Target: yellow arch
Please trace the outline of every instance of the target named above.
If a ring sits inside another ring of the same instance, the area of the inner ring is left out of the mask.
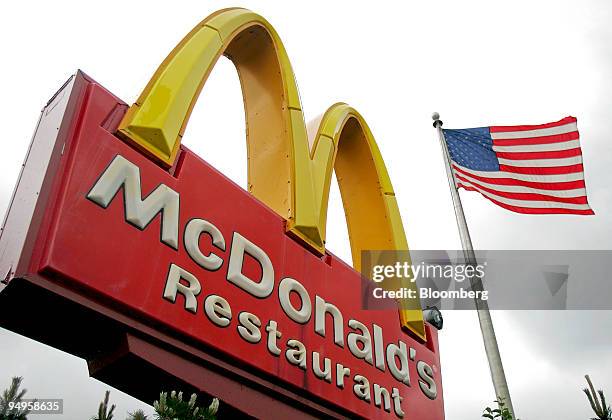
[[[363,118],[352,108],[345,104],[335,104],[324,114],[311,152],[309,145],[297,87],[289,58],[277,33],[264,18],[246,9],[232,8],[218,11],[201,22],[177,45],[159,67],[135,103],[130,107],[119,126],[117,133],[166,167],[173,165],[180,147],[180,142],[193,107],[208,76],[222,53],[236,65],[242,88],[247,130],[248,191],[287,220],[287,229],[320,253],[324,253],[328,195],[334,168],[338,179],[346,215],[355,270],[360,270],[362,250],[408,250],[407,244],[393,189],[384,163],[373,136]],[[403,325],[425,340],[422,314],[417,301],[414,307],[400,311]]]
[[[315,208],[319,210],[318,219],[324,237],[325,233],[329,192],[332,178],[332,171],[335,170],[345,210],[353,260],[355,269],[359,271],[361,267],[361,250],[408,250],[407,244],[393,188],[383,160],[370,129],[363,118],[355,109],[344,103],[337,103],[328,109],[321,120],[313,146],[312,159],[315,193]]]

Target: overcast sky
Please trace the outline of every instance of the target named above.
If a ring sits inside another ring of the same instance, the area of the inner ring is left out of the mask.
[[[446,128],[545,123],[570,115],[577,116],[583,150],[588,196],[596,217],[516,215],[496,206],[475,193],[461,193],[474,244],[479,249],[612,249],[612,196],[610,191],[612,152],[608,123],[612,102],[612,4],[608,1],[520,1],[351,2],[317,1],[264,3],[244,0],[239,4],[262,14],[276,28],[287,49],[296,74],[306,118],[311,120],[336,101],[348,102],[363,114],[377,139],[395,187],[410,247],[416,249],[455,249],[460,247],[440,150],[430,117],[432,111],[440,112]],[[196,23],[217,9],[238,4],[219,1],[195,2],[116,1],[92,2],[35,2],[22,0],[5,3],[0,18],[2,100],[0,106],[3,151],[0,155],[0,213],[4,213],[42,106],[74,71],[79,68],[131,105],[163,58]],[[592,415],[581,389],[585,372],[591,374],[597,386],[612,392],[612,315],[608,312],[494,312],[493,316],[515,408],[521,420],[587,419]],[[107,385],[90,378],[84,361],[0,329],[0,388],[15,375],[24,376],[30,398],[66,398],[64,419],[85,418],[93,415]],[[239,184],[246,184],[246,155],[242,101],[236,72],[229,61],[222,59],[213,71],[192,116],[183,142]],[[445,313],[445,329],[440,333],[445,406],[447,420],[479,419],[482,408],[494,398],[475,313]],[[338,189],[333,186],[328,223],[328,249],[347,260],[351,258]],[[115,390],[111,397],[118,406],[118,418],[143,404]]]

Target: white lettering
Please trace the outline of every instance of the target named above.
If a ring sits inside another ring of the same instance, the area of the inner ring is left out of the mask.
[[[234,232],[231,249],[227,276],[227,280],[233,283],[254,296],[261,298],[267,297],[272,293],[274,285],[274,270],[271,261],[265,252],[260,248],[238,233]],[[242,269],[245,253],[247,253],[258,261],[262,269],[261,279],[258,283],[242,274]]]

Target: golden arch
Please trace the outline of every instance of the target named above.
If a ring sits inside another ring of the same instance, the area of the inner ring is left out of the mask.
[[[193,107],[210,72],[222,54],[229,58],[236,66],[242,87],[247,133],[248,175],[248,191],[287,220],[287,229],[319,252],[324,254],[327,206],[332,173],[335,169],[340,188],[348,226],[354,269],[361,270],[361,250],[407,250],[408,246],[391,182],[374,138],[361,115],[347,104],[334,104],[323,116],[311,150],[309,144],[298,92],[290,61],[278,34],[264,18],[246,9],[232,8],[218,11],[202,21],[177,45],[159,67],[135,103],[130,107],[119,126],[118,134],[167,167],[172,167],[180,147],[180,142]],[[422,313],[417,301],[400,311],[402,324],[425,340]]]

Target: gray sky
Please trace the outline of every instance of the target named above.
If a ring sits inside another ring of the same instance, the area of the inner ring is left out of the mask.
[[[277,29],[293,63],[307,120],[314,118],[337,100],[350,103],[364,115],[376,137],[394,184],[410,246],[415,249],[455,249],[460,247],[439,148],[429,115],[438,110],[448,129],[490,125],[533,124],[555,121],[569,114],[577,117],[582,143],[589,200],[597,215],[590,217],[516,215],[495,206],[477,194],[461,192],[475,247],[482,249],[612,249],[612,195],[611,191],[612,143],[608,140],[606,123],[612,106],[612,4],[608,1],[527,1],[345,2],[318,1],[265,3],[245,0],[240,4],[262,14]],[[59,1],[39,3],[24,0],[5,4],[0,19],[3,58],[0,73],[4,91],[0,112],[4,151],[0,156],[0,213],[5,211],[41,107],[78,67],[129,104],[133,102],[166,54],[199,21],[215,10],[236,4],[217,1],[200,2],[110,1],[92,3]],[[612,317],[609,312],[497,312],[493,314],[515,408],[521,420],[589,419],[591,413],[581,389],[585,372],[591,374],[597,386],[612,392]],[[0,386],[14,375],[23,375],[31,398],[65,397],[65,419],[91,416],[108,386],[88,377],[86,362],[0,329]],[[183,142],[231,178],[245,186],[246,157],[242,103],[237,76],[230,62],[223,59],[211,74],[193,114]],[[441,338],[442,370],[447,420],[465,420],[479,418],[482,408],[494,398],[475,314],[447,312]],[[347,260],[351,258],[338,190],[333,185],[328,228],[328,249]],[[117,391],[112,392],[120,417],[143,404]]]

